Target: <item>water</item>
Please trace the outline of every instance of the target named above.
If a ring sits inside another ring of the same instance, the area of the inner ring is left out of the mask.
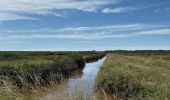
[[[84,99],[84,100],[88,99],[93,98],[95,97],[95,93],[94,89],[95,85],[95,79],[99,70],[105,59],[105,58],[102,59],[92,63],[87,63],[84,68],[85,69],[80,69],[73,72],[70,76],[68,80],[55,89],[55,87],[53,90],[43,94],[43,97],[42,95],[41,99],[46,100],[67,100]]]

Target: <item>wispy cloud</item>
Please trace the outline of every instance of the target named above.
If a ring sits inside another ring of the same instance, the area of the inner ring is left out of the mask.
[[[137,32],[133,34],[144,35],[170,35],[170,29],[158,29],[154,30],[150,30],[138,32]]]
[[[62,13],[60,13],[54,10],[77,10],[87,12],[93,12],[97,11],[100,7],[110,4],[113,4],[118,2],[120,0],[80,0],[82,1],[74,0],[43,0],[45,1],[39,0],[0,0],[0,20],[13,20],[26,19],[30,19],[30,16],[27,15],[30,14],[47,15],[62,16]]]
[[[74,32],[77,31],[77,32],[82,31],[86,31],[101,30],[99,31],[104,30],[108,30],[117,31],[121,31],[125,30],[123,31],[128,30],[139,30],[150,29],[155,28],[170,27],[167,25],[156,25],[142,24],[117,24],[115,25],[111,25],[99,26],[85,27],[71,27],[58,30],[59,32],[74,31]]]
[[[140,8],[128,7],[119,7],[117,8],[106,8],[101,11],[104,13],[123,13],[136,10]]]
[[[170,25],[160,25],[144,24],[140,24],[134,23],[136,24],[117,24],[111,25],[95,26],[83,26],[73,27],[69,27],[58,29],[52,28],[48,28],[32,29],[18,29],[14,30],[4,29],[0,29],[0,32],[3,33],[71,33],[69,32],[73,33],[77,33],[80,34],[82,32],[86,32],[101,31],[99,32],[106,31],[116,32],[119,31],[132,31],[139,30],[154,29],[165,28],[169,28],[170,26]]]
[[[35,20],[36,18],[27,17],[27,16],[20,15],[9,13],[0,13],[0,21],[13,20],[20,20],[24,19],[31,20]]]
[[[79,40],[95,40],[99,39],[114,38],[118,38],[129,37],[129,35],[127,34],[107,34],[103,32],[104,33],[93,33],[85,34],[87,33],[83,34],[37,34],[21,35],[16,34],[12,35],[8,35],[2,36],[0,38],[1,41],[9,41],[16,40],[14,41],[19,40],[23,40],[38,39],[64,39]]]
[[[170,7],[166,7],[164,8],[158,8],[154,10],[155,13],[164,14],[170,15]]]
[[[152,4],[147,5],[149,4],[145,5],[143,5],[129,6],[120,7],[112,8],[105,8],[100,12],[105,13],[125,13],[129,12],[136,11],[140,10],[154,7],[166,4],[169,2],[160,2],[162,3]]]
[[[125,38],[135,37],[151,35],[170,35],[170,30],[169,28],[170,26],[164,25],[157,25],[139,24],[126,24],[122,25],[110,25],[102,26],[84,27],[74,27],[59,29],[42,29],[26,30],[22,29],[18,30],[0,30],[0,42],[3,43],[13,41],[15,42],[18,41],[36,40],[43,39],[57,39],[55,40],[61,39],[81,41],[96,40],[106,39]],[[8,34],[5,33],[7,32]],[[45,34],[42,34],[43,33]]]

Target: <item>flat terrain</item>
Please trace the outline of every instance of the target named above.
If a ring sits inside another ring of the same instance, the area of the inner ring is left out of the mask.
[[[0,52],[0,100],[23,98],[21,92],[25,90],[36,89],[53,84],[59,84],[61,80],[65,80],[67,79],[70,72],[77,69],[85,67],[84,66],[86,61],[87,62],[94,61],[103,57],[106,54],[99,52]]]
[[[122,53],[116,54],[111,53],[109,54],[108,54],[106,59],[98,74],[96,81],[96,84],[98,89],[102,88],[106,93],[116,98],[116,97],[126,99],[135,99],[133,100],[141,99],[162,100],[169,100],[170,98],[170,54],[168,53],[162,53],[158,54],[152,53],[143,54],[139,53],[140,54],[126,53]]]
[[[90,52],[0,52],[0,100],[14,100],[16,99],[21,100],[25,100],[25,94],[23,94],[23,91],[31,90],[35,90],[39,88],[39,87],[43,87],[48,86],[52,84],[57,84],[63,80],[67,80],[68,76],[70,72],[76,69],[83,68],[86,63],[90,62],[95,61],[105,56],[105,52],[107,54],[106,59],[98,72],[95,84],[96,84],[96,90],[98,90],[99,96],[103,96],[103,99],[110,99],[121,100],[119,99],[128,100],[170,100],[170,51],[114,51],[98,52],[92,51]],[[100,90],[102,94],[100,95]],[[91,100],[96,100],[95,98]],[[104,96],[102,95],[104,92]]]

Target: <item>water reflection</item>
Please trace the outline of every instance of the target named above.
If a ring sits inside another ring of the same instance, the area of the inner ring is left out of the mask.
[[[55,97],[55,100],[57,99],[57,100],[61,98],[62,100],[64,96],[65,98],[66,96],[65,100],[68,96],[69,100],[70,100],[70,97],[75,96],[75,97],[77,96],[81,96],[81,98],[86,99],[90,97],[96,93],[94,93],[95,79],[100,67],[105,59],[104,57],[103,59],[96,61],[98,62],[91,63],[87,63],[84,68],[85,69],[79,69],[70,74],[70,76],[67,82],[64,83],[56,89],[45,94],[44,93],[43,99],[46,100],[53,100]]]

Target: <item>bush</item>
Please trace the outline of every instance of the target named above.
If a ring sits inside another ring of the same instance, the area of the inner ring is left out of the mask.
[[[76,63],[77,63],[79,67],[84,67],[85,66],[85,62],[83,58],[80,54],[75,54],[71,55],[72,59],[74,59]]]

